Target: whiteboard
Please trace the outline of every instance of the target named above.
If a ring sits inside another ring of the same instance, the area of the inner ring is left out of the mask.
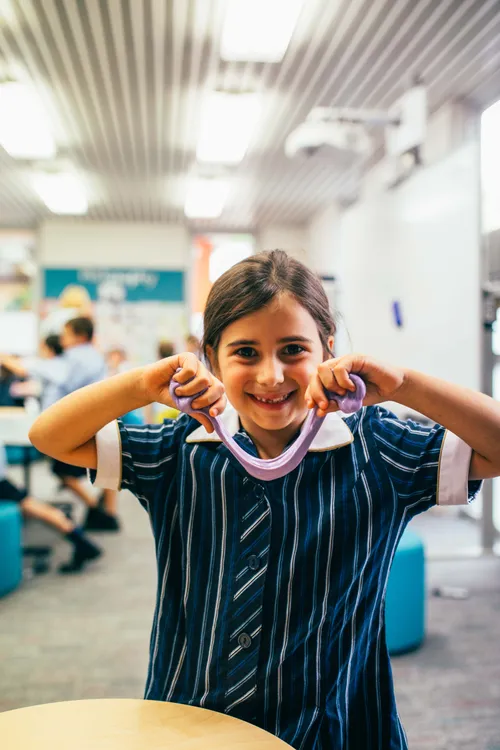
[[[8,311],[6,312],[0,312],[0,353],[26,356],[35,354],[38,348],[38,320],[36,315],[31,311]]]

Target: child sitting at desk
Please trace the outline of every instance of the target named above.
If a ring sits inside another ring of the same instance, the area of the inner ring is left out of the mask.
[[[6,478],[6,467],[7,463],[4,446],[0,442],[0,503],[8,501],[18,503],[24,517],[37,519],[52,527],[65,536],[73,546],[73,554],[71,559],[66,563],[60,566],[59,571],[64,574],[80,572],[87,563],[100,557],[102,553],[101,549],[96,545],[70,520],[59,510],[30,496]]]

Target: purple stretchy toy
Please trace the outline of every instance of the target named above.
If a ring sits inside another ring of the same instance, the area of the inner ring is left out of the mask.
[[[177,397],[175,391],[181,385],[172,379],[169,386],[170,394],[175,405],[179,410],[188,414],[194,415],[198,412],[207,416],[212,424],[215,431],[222,441],[251,476],[263,481],[270,481],[280,478],[290,472],[299,465],[309,448],[320,428],[323,417],[318,417],[313,408],[309,413],[302,427],[300,435],[297,439],[286,451],[276,458],[266,460],[257,458],[250,455],[239,446],[234,440],[218,417],[212,417],[209,413],[209,408],[193,409],[190,404],[205,391],[186,397]],[[326,391],[328,398],[337,402],[341,411],[345,413],[351,413],[360,409],[366,394],[366,387],[364,381],[358,376],[350,373],[350,378],[356,387],[355,393],[347,392],[345,396],[340,396],[332,392]]]

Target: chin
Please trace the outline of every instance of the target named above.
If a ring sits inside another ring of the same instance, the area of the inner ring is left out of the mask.
[[[253,413],[249,415],[253,422],[263,429],[272,430],[280,430],[285,429],[296,423],[302,422],[307,415],[307,409],[301,410],[294,409],[286,413],[269,414]]]

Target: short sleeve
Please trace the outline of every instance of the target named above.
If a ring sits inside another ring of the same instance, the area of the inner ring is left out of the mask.
[[[472,450],[463,440],[438,424],[427,426],[412,420],[400,420],[392,413],[382,407],[378,406],[367,410],[367,418],[378,449],[380,458],[383,462],[398,496],[405,505],[425,504],[429,507],[435,504],[444,505],[459,505],[466,504],[474,499],[482,485],[481,481],[468,481]]]
[[[176,471],[179,448],[185,437],[190,419],[185,414],[178,420],[166,420],[161,425],[126,425],[118,420],[107,425],[96,435],[97,455],[97,471],[90,473],[91,480],[99,487],[118,490],[127,488],[144,504],[148,506],[159,488],[166,493]]]
[[[57,357],[50,359],[33,358],[25,360],[25,366],[30,376],[47,382],[55,385],[60,386],[64,383],[68,373],[68,368],[62,357]]]

